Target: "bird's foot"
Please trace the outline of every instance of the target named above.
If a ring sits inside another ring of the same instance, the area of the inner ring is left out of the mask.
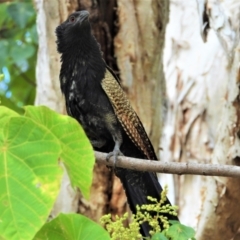
[[[107,154],[106,160],[109,161],[109,160],[113,155],[114,159],[114,163],[113,167],[115,168],[116,167],[116,163],[118,159],[118,156],[124,156],[122,152],[121,153],[120,149],[114,149],[113,151]]]

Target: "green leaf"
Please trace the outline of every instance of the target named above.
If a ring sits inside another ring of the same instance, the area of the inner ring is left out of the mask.
[[[11,81],[9,84],[9,90],[10,90],[12,94],[12,98],[19,102],[21,101],[25,102],[27,97],[31,92],[34,93],[35,93],[35,87],[33,86],[35,83],[34,79],[31,79],[31,74],[28,74],[28,72],[23,73],[25,74],[18,73],[21,74],[15,77],[15,74],[16,76],[18,69],[17,71],[15,67],[15,71],[13,74],[11,71],[12,77],[11,76]],[[32,81],[31,84],[30,83],[29,85],[30,81]],[[24,92],[23,90],[24,88]]]
[[[0,4],[0,28],[2,29],[0,43],[0,71],[6,73],[4,83],[1,84],[0,89],[1,97],[5,97],[8,94],[6,99],[2,98],[0,99],[1,103],[19,112],[19,106],[28,105],[33,104],[34,101],[35,85],[31,83],[35,81],[35,71],[37,46],[36,21],[36,12],[33,6],[33,1],[29,0],[24,1],[9,1]],[[24,86],[19,86],[17,91],[13,82],[18,82],[23,83]],[[25,88],[24,80],[30,87]],[[16,92],[18,96],[14,96]],[[23,98],[19,98],[20,95]],[[19,67],[19,70],[16,68]],[[10,73],[10,76],[7,74]]]
[[[38,232],[34,238],[34,240],[41,240],[45,239],[52,240],[92,240],[90,239],[97,240],[110,240],[109,234],[99,225],[94,222],[86,217],[78,214],[60,214],[59,216],[48,223],[45,224],[42,229]]]
[[[168,240],[164,234],[161,233],[157,233],[153,235],[151,239],[152,240]]]
[[[17,113],[6,107],[2,106],[0,106],[0,126],[2,126],[9,121],[11,117],[15,117],[20,116]],[[0,130],[0,137],[3,133],[3,129],[5,129],[1,127]]]
[[[29,58],[35,53],[35,49],[33,45],[29,44],[26,44],[22,42],[23,43],[18,44],[16,43],[11,46],[10,52],[10,56],[13,60],[15,62],[19,62]]]
[[[30,30],[31,40],[32,38],[33,43],[38,44],[38,35],[36,25],[33,25]]]
[[[3,39],[4,40],[0,40],[0,54],[1,52],[0,61],[0,69],[4,66],[8,65],[7,64],[8,56],[9,47],[9,43],[8,41]]]
[[[15,103],[11,97],[10,99],[5,97],[5,96],[0,95],[0,105],[5,106],[21,114],[23,114],[23,109],[17,106],[16,103],[16,101]]]
[[[18,107],[26,105],[30,105],[34,103],[35,95],[35,78],[34,73],[35,75],[35,70],[34,66],[30,65],[26,72],[22,73],[20,69],[15,65],[17,64],[13,64],[7,68],[11,75],[11,80],[8,84],[8,91],[10,91],[12,95],[11,96],[8,100],[3,98],[2,100],[2,104],[21,113],[23,113],[23,109]],[[35,63],[35,59],[32,57],[27,61],[31,64]],[[6,93],[3,93],[4,97]],[[8,101],[10,100],[11,102]]]
[[[3,129],[0,135],[0,226],[0,239],[22,240],[31,239],[46,221],[47,218],[59,192],[60,185],[62,174],[62,170],[58,164],[58,160],[61,149],[59,143],[53,134],[44,127],[25,117],[19,116],[9,110],[9,113],[4,107],[0,107],[0,115],[7,113],[7,117],[3,120],[0,118]]]
[[[33,7],[31,2],[20,2],[18,3],[16,2],[9,5],[8,4],[7,11],[9,15],[20,28],[25,28],[29,20],[34,14],[34,12]]]
[[[74,119],[68,116],[61,115],[51,110],[44,106],[36,107],[32,106],[28,106],[24,108],[26,109],[25,117],[29,117],[38,123],[42,124],[48,128],[59,140],[63,149],[61,157],[66,167],[71,180],[73,186],[79,187],[82,193],[85,198],[89,198],[90,189],[92,182],[92,175],[94,163],[95,162],[94,153],[91,145],[82,128],[78,122]]]
[[[169,220],[169,223],[172,225],[176,224],[180,224],[180,222],[176,220]]]
[[[5,2],[6,3],[1,3],[0,6],[0,26],[4,24],[6,28],[6,21],[10,19],[9,15],[6,14],[7,8],[7,7],[9,4]]]
[[[166,236],[170,238],[172,239],[170,240],[188,240],[194,237],[195,233],[194,229],[190,227],[184,225],[177,221],[170,221],[173,225],[169,227],[166,231]]]

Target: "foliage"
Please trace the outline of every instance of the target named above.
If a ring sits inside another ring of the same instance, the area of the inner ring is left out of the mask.
[[[21,106],[34,103],[35,94],[35,72],[36,58],[38,42],[36,28],[36,14],[33,5],[33,1],[27,0],[29,1],[21,1],[5,2],[0,4],[0,74],[4,73],[4,78],[0,83],[0,98],[1,104],[5,105],[18,112],[23,112]]]
[[[165,235],[170,239],[175,240],[173,239],[180,240],[185,240],[190,239],[194,240],[195,231],[191,228],[182,224],[181,224],[177,221],[169,221],[172,225],[165,231]]]
[[[100,226],[89,219],[81,215],[77,214],[60,214],[58,217],[43,226],[43,228],[38,232],[34,238],[34,240],[40,240],[47,239],[51,240],[55,239],[60,240],[72,239],[73,240],[92,240],[90,239],[99,240],[110,240],[109,234]]]
[[[101,220],[106,227],[111,236],[100,226],[84,216],[77,214],[60,214],[56,219],[46,222],[59,192],[62,175],[62,165],[58,163],[60,159],[65,165],[71,180],[72,186],[79,187],[86,199],[89,195],[94,161],[94,154],[91,145],[84,132],[77,122],[71,117],[60,115],[45,107],[37,107],[31,106],[25,107],[25,114],[21,115],[5,107],[0,106],[0,200],[0,239],[17,240],[60,239],[101,239],[105,240],[112,239],[141,239],[140,224],[146,221],[154,228],[150,233],[153,240],[181,240],[194,239],[194,230],[175,221],[170,221],[162,215],[166,213],[176,215],[176,206],[165,205],[167,189],[165,188],[161,194],[160,202],[153,198],[149,197],[151,204],[144,205],[137,207],[137,214],[133,216],[133,220],[128,227],[124,227],[124,222],[128,217],[127,213],[113,222],[110,215],[104,216]],[[151,217],[149,212],[156,212],[156,218]],[[158,221],[162,221],[163,229],[159,227]]]
[[[84,196],[88,198],[92,179],[92,173],[94,161],[94,154],[91,146],[83,130],[75,120],[67,116],[63,116],[56,113],[45,107],[25,107],[25,114],[21,116],[15,112],[5,107],[0,106],[0,193],[0,239],[32,239],[36,233],[43,225],[46,221],[48,217],[59,192],[62,173],[63,172],[58,160],[61,159],[66,166],[72,181],[72,185],[80,188]]]
[[[60,157],[68,171],[69,176],[74,187],[76,186],[80,188],[82,193],[85,198],[89,198],[89,189],[91,185],[92,179],[92,171],[95,158],[91,145],[83,130],[80,126],[78,122],[72,118],[68,116],[62,115],[56,113],[44,106],[40,107],[29,106],[25,108],[25,117],[31,118],[36,123],[45,127],[56,137],[61,147]]]
[[[152,204],[146,204],[137,207],[137,213],[132,215],[132,222],[125,228],[124,224],[128,218],[128,213],[125,213],[122,217],[116,216],[116,220],[112,221],[110,214],[106,215],[101,218],[101,222],[106,228],[110,235],[112,240],[119,240],[117,239],[125,240],[134,239],[132,240],[143,239],[142,235],[139,233],[140,229],[140,225],[144,222],[148,222],[149,225],[152,226],[152,230],[149,234],[152,236],[151,240],[169,240],[167,239],[176,240],[184,240],[193,239],[195,233],[193,229],[189,227],[185,226],[181,224],[177,221],[172,221],[168,220],[166,216],[162,215],[165,213],[172,215],[177,215],[176,211],[178,207],[169,205],[169,204],[165,205],[166,198],[167,194],[167,187],[165,187],[161,194],[161,200],[158,202],[156,198],[148,197],[148,198]],[[150,212],[156,212],[155,217],[151,216]],[[159,222],[161,222],[163,226],[163,229],[160,229]],[[149,239],[148,237],[144,239]]]

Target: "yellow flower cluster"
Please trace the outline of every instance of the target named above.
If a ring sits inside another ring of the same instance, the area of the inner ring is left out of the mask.
[[[148,200],[153,203],[149,204],[145,204],[141,206],[136,207],[137,211],[135,215],[132,215],[132,220],[129,226],[125,227],[124,224],[128,218],[128,213],[125,213],[122,217],[116,216],[116,220],[112,221],[110,214],[104,215],[101,219],[101,224],[105,226],[110,235],[112,240],[135,240],[142,239],[142,235],[139,233],[140,229],[140,225],[145,222],[148,222],[152,229],[150,232],[151,236],[158,232],[165,230],[163,229],[168,229],[170,225],[168,219],[165,215],[167,213],[171,215],[177,215],[177,207],[169,204],[163,205],[166,200],[167,190],[166,185],[161,194],[161,199],[158,203],[157,199],[148,196]],[[160,221],[162,224],[162,230],[159,225]],[[154,217],[150,214],[155,211]]]

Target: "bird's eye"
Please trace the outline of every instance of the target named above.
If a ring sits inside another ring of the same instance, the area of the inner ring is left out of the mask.
[[[74,16],[72,16],[69,18],[69,22],[74,23],[76,19]]]

